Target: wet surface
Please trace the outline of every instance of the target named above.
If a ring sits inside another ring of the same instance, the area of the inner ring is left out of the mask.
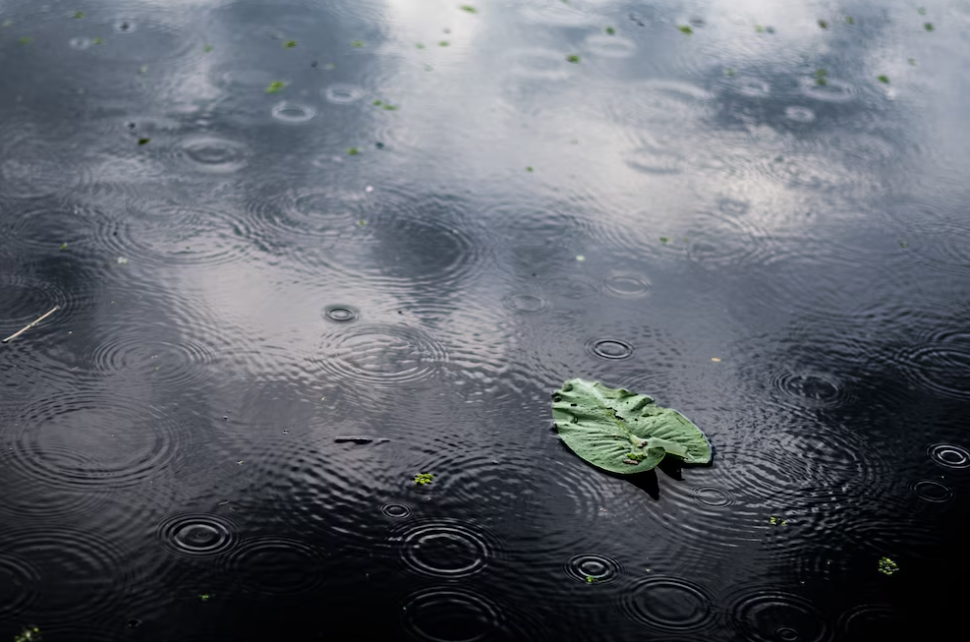
[[[716,5],[579,0],[452,2],[142,2],[6,3],[0,13],[0,335],[13,334],[56,306],[57,312],[0,348],[0,635],[9,640],[33,624],[51,641],[325,639],[342,630],[388,640],[866,640],[915,627],[924,637],[943,629],[959,596],[946,587],[969,569],[963,553],[970,482],[970,219],[967,50],[970,4]],[[715,445],[713,467],[668,467],[634,483],[604,474],[578,460],[551,431],[550,392],[576,375],[645,393],[691,417]],[[891,576],[878,571],[884,556],[899,566]]]

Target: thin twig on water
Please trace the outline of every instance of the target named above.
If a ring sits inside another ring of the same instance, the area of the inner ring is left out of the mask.
[[[2,343],[6,343],[14,339],[19,336],[25,332],[29,329],[35,326],[59,309],[59,306],[56,306],[48,312],[29,324],[19,331],[3,340]]]

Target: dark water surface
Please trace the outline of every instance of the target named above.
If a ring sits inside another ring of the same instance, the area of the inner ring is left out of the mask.
[[[949,622],[961,632],[970,482],[970,43],[970,2],[645,3],[604,0],[472,0],[474,13],[449,0],[10,2],[0,6],[0,334],[10,335],[57,305],[55,315],[0,348],[0,641],[36,624],[48,641],[425,640],[712,640],[793,641],[866,640],[912,628],[927,639]],[[550,392],[574,375],[646,393],[692,417],[716,447],[713,467],[664,470],[636,485],[585,466],[551,432]],[[882,556],[899,565],[891,577],[877,571]]]

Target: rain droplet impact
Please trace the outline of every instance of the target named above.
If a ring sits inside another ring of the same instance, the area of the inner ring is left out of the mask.
[[[785,111],[785,115],[788,119],[796,122],[807,123],[815,120],[815,113],[810,109],[798,106],[788,106]]]
[[[742,588],[734,593],[729,610],[734,625],[740,634],[755,642],[776,642],[780,640],[797,640],[801,642],[820,642],[829,638],[830,632],[824,616],[811,602],[804,598],[784,591],[777,591],[768,586],[761,585]]]
[[[235,529],[232,523],[224,518],[211,514],[179,514],[168,517],[156,527],[156,533],[166,545],[180,553],[196,556],[214,555],[228,550],[235,542]]]
[[[597,357],[605,359],[616,360],[626,359],[632,356],[635,350],[634,346],[627,342],[619,339],[602,339],[588,342],[586,347],[588,352]]]
[[[362,325],[349,328],[346,332],[329,334],[323,338],[318,355],[318,360],[321,367],[332,374],[365,383],[398,383],[419,381],[433,375],[440,365],[448,360],[445,348],[422,330],[401,325]]]
[[[970,453],[965,449],[959,446],[947,444],[937,444],[931,446],[928,450],[928,454],[934,462],[943,467],[953,469],[961,469],[970,468]]]
[[[679,578],[667,576],[658,576],[641,580],[624,593],[621,605],[625,613],[636,621],[658,628],[673,631],[683,631],[696,630],[714,623],[714,614],[711,598],[705,590],[699,586]]]
[[[382,506],[381,509],[382,514],[393,519],[407,519],[412,513],[411,508],[403,504],[390,503]]]
[[[587,583],[605,583],[615,581],[620,575],[620,564],[611,558],[595,554],[581,554],[570,558],[565,565],[565,571],[572,578]]]
[[[938,482],[930,480],[923,480],[913,484],[913,489],[919,498],[925,501],[933,503],[944,503],[953,498],[953,491],[946,486]]]
[[[299,541],[279,538],[264,538],[244,542],[225,557],[224,567],[227,574],[247,592],[264,596],[289,596],[306,593],[315,589],[328,578],[323,571],[323,557],[317,550]]]
[[[614,274],[605,280],[604,287],[607,293],[615,296],[633,298],[644,296],[648,294],[652,286],[649,280],[641,276],[630,274]]]
[[[182,150],[185,157],[197,170],[210,173],[233,173],[245,167],[248,161],[249,153],[248,147],[242,143],[213,137],[195,137],[182,142]]]
[[[411,522],[403,532],[392,536],[391,541],[400,543],[402,557],[408,567],[425,575],[447,578],[465,578],[481,572],[486,566],[493,555],[494,545],[490,543],[488,535],[478,527],[458,520],[441,520]]]
[[[431,642],[479,642],[501,632],[502,621],[499,609],[484,597],[462,589],[440,588],[431,588],[414,593],[406,599],[402,609],[403,625],[408,632],[419,639]]]
[[[324,97],[331,103],[340,104],[349,104],[361,99],[365,95],[365,91],[361,88],[355,85],[343,83],[328,86],[323,92]]]
[[[532,314],[541,312],[549,308],[549,303],[539,295],[523,293],[514,293],[503,298],[503,304],[509,309],[519,313]]]
[[[324,311],[325,319],[340,323],[344,323],[356,320],[359,316],[359,311],[355,308],[351,306],[339,304],[327,305]]]
[[[283,103],[273,107],[271,112],[273,117],[283,122],[295,124],[303,123],[309,121],[316,115],[316,111],[312,107],[291,103]]]
[[[776,376],[772,382],[773,386],[791,399],[794,404],[799,406],[806,405],[817,407],[835,407],[844,403],[847,396],[839,380],[835,377],[826,373],[814,371],[801,372],[785,371]]]
[[[691,493],[694,499],[699,503],[709,506],[718,507],[723,507],[735,503],[730,493],[721,489],[710,487],[701,487],[699,488],[694,488]]]

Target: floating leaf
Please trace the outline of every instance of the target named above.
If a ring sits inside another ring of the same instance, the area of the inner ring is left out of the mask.
[[[76,19],[80,19],[84,18],[84,14],[85,15],[83,11],[76,11],[73,17]]]
[[[600,384],[576,378],[568,380],[553,395],[553,416],[558,433],[569,448],[586,461],[607,471],[624,474],[644,472],[654,468],[668,454],[678,457],[686,464],[705,464],[711,461],[711,448],[706,438],[697,427],[677,411],[657,406],[652,398],[622,389],[611,389]]]
[[[460,6],[460,9],[466,12],[473,14],[477,13],[477,8],[472,5],[465,4]]]
[[[64,243],[61,244],[60,249],[63,250],[67,249],[68,245],[65,241]]]
[[[447,41],[443,41],[445,40],[441,41],[437,44],[441,47],[448,47],[450,43]]]
[[[92,43],[96,45],[100,45],[104,42],[102,37],[95,37],[92,39]]]
[[[33,38],[29,36],[23,36],[25,37],[21,37],[18,41],[20,44],[25,45],[29,44],[32,42]]]
[[[854,25],[856,23],[855,22],[854,18],[850,16],[846,16],[845,18],[845,22],[850,25]]]
[[[277,93],[283,89],[286,85],[286,83],[282,81],[272,81],[268,86],[265,91],[265,92],[269,94],[273,94]]]
[[[151,139],[146,137],[142,138],[138,138],[138,145],[141,146],[145,145],[149,143]]]
[[[425,45],[421,43],[417,43],[416,46],[417,49],[425,49]]]
[[[33,642],[41,639],[39,627],[31,626],[26,628],[13,638],[14,642]]]
[[[892,575],[899,571],[899,567],[894,561],[887,557],[884,557],[879,560],[878,571],[886,575]]]
[[[356,147],[352,147],[347,149],[347,154],[352,156],[357,155],[360,153],[360,149]]]
[[[909,58],[908,61],[911,66],[916,66],[917,64],[916,59],[914,58]]]
[[[432,483],[435,475],[430,473],[420,473],[415,475],[414,482],[420,485],[426,485]]]
[[[817,21],[820,28],[824,29],[828,29],[829,25],[827,21],[821,19]]]
[[[566,57],[567,61],[573,64],[577,64],[581,61],[579,56],[575,54],[571,54]]]
[[[662,242],[660,243],[666,244],[670,242],[670,238],[668,237],[661,237],[658,239]]]
[[[694,32],[693,31],[692,27],[688,25],[680,25],[677,27],[679,31],[686,35],[690,35]]]
[[[879,81],[885,84],[889,84],[890,81],[887,75],[880,75],[876,77]]]
[[[612,26],[609,26],[605,28],[605,32],[609,35],[615,35],[616,31],[615,30]]]
[[[204,52],[207,53],[211,52],[213,50],[213,46],[208,44],[207,43],[204,47]]]
[[[360,40],[356,40],[351,43],[352,46],[356,48],[360,48],[364,47],[364,43]]]
[[[928,22],[924,24],[924,26],[925,30],[930,32],[934,31],[934,25]]]
[[[284,48],[293,48],[297,46],[297,41],[293,40],[289,40],[284,43]]]
[[[527,172],[534,172],[534,168],[531,166],[527,166],[526,169]]]

